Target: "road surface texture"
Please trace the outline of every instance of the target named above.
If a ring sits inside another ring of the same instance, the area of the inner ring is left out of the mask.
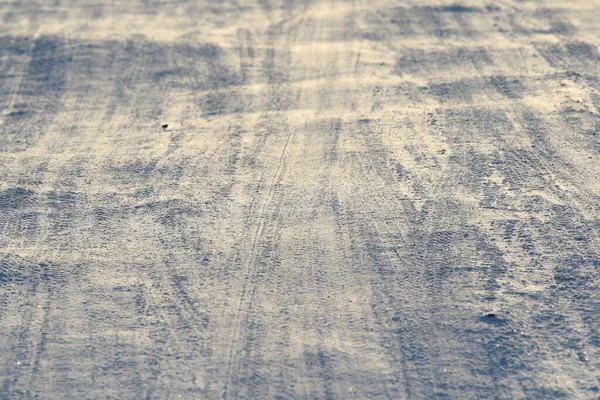
[[[133,1],[1,1],[0,29],[0,399],[352,399],[500,398],[509,399],[600,398],[600,3],[596,1],[279,0]]]

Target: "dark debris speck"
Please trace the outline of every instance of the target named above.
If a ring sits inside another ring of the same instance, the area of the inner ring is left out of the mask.
[[[488,324],[495,325],[503,325],[507,323],[507,321],[496,314],[494,313],[489,313],[480,317],[479,320]]]

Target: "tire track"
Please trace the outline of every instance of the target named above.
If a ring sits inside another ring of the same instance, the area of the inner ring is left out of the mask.
[[[259,254],[258,249],[260,245],[264,230],[266,225],[271,223],[268,217],[270,213],[268,210],[273,203],[276,197],[276,193],[275,189],[280,185],[287,168],[287,161],[289,157],[289,147],[296,133],[295,129],[291,128],[289,133],[286,138],[274,173],[270,181],[268,191],[262,203],[258,212],[258,222],[252,236],[248,260],[245,265],[243,273],[244,277],[241,294],[239,298],[231,343],[227,365],[226,383],[223,392],[223,397],[227,398],[231,397],[230,392],[234,377],[241,367],[241,358],[237,359],[242,351],[239,344],[241,335],[242,325],[252,307],[252,295],[257,284],[257,263]]]

